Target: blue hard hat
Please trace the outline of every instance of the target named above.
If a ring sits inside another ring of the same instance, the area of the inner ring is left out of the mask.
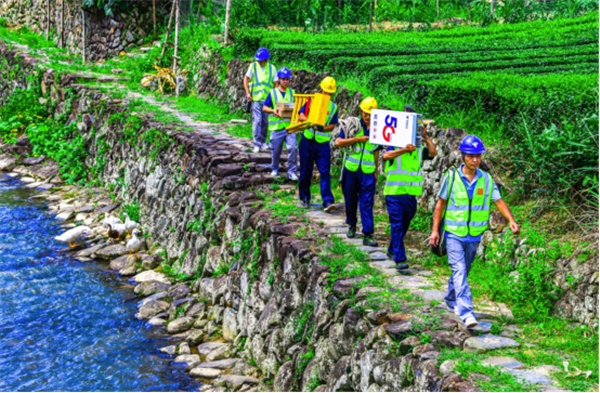
[[[291,78],[291,71],[286,67],[282,67],[278,70],[277,77],[280,78]]]
[[[483,141],[478,137],[474,135],[467,135],[461,142],[458,150],[466,154],[482,154],[486,152]]]
[[[258,49],[254,58],[258,61],[263,61],[269,59],[270,57],[269,51],[266,48],[262,47]]]

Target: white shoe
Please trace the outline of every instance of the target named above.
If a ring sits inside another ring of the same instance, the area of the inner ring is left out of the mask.
[[[278,176],[278,172],[276,171],[272,171],[270,174],[271,177],[276,177]]]
[[[454,307],[454,312],[456,316],[460,316],[458,309],[458,307]]]
[[[265,143],[261,145],[261,150],[266,151],[271,149],[271,147],[267,144]]]
[[[298,176],[297,176],[294,174],[290,174],[289,177],[290,180],[293,181],[297,181],[299,180]]]
[[[478,324],[478,323],[474,317],[468,317],[465,322],[465,326],[469,329],[471,329],[477,326]]]
[[[260,149],[258,146],[255,146],[252,150],[253,153],[259,153]]]

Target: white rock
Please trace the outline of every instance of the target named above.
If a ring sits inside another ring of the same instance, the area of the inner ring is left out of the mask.
[[[156,281],[167,284],[171,284],[172,280],[164,274],[152,270],[148,270],[141,273],[133,277],[136,282],[140,283],[148,281]]]

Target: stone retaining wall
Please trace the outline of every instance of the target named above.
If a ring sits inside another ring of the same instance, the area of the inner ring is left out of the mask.
[[[175,125],[158,122],[141,113],[142,127],[124,132],[124,120],[108,122],[115,114],[128,112],[121,102],[77,82],[77,77],[37,68],[34,60],[0,45],[0,55],[9,68],[21,64],[12,80],[1,79],[0,100],[4,100],[16,89],[30,83],[44,84],[44,98],[49,101],[49,114],[67,113],[83,135],[89,155],[85,163],[90,168],[105,159],[102,181],[114,185],[115,200],[110,206],[90,211],[83,219],[100,236],[104,213],[133,202],[139,203],[148,255],[142,254],[142,259],[119,257],[127,250],[104,244],[98,235],[97,245],[78,254],[78,258],[112,259],[111,266],[125,276],[136,275],[136,293],[148,297],[140,307],[139,317],[160,325],[168,322],[167,331],[182,342],[171,352],[192,357],[179,360],[187,363],[193,375],[208,375],[206,362],[236,358],[236,373],[256,375],[262,378],[221,376],[211,383],[215,386],[224,385],[230,390],[249,389],[258,383],[261,390],[303,390],[438,391],[469,391],[477,386],[453,372],[450,364],[442,365],[442,376],[438,359],[441,347],[475,349],[486,341],[461,330],[451,313],[432,320],[437,309],[427,301],[420,306],[404,303],[402,311],[393,313],[383,300],[380,309],[372,310],[364,304],[350,307],[350,300],[366,298],[369,292],[359,288],[360,277],[348,277],[330,283],[331,268],[322,263],[322,256],[327,250],[320,224],[291,219],[286,223],[275,217],[264,201],[264,194],[270,192],[269,155],[251,155],[240,141],[199,128],[190,133]],[[432,130],[442,154],[426,171],[440,174],[446,164],[458,160],[454,150],[464,130]],[[16,170],[28,153],[26,137],[18,152],[15,146],[0,146],[5,153],[16,153],[22,156],[1,156],[2,170]],[[206,359],[183,351],[219,336],[228,345],[209,351]],[[585,274],[586,290],[597,298],[598,274]],[[153,132],[168,136],[169,143],[158,146],[150,142]],[[436,174],[430,185],[427,198],[431,198],[439,178]],[[58,174],[38,172],[40,177],[52,182]],[[299,228],[306,228],[317,236],[300,236]],[[75,93],[71,103],[64,102],[67,90]],[[587,318],[595,318],[596,309],[587,309]],[[63,213],[74,215],[73,207],[63,207]],[[48,158],[41,166],[55,166]],[[164,271],[178,273],[167,278]],[[574,304],[586,306],[580,299]]]
[[[128,5],[128,11],[107,16],[104,11],[93,7],[86,9],[86,21],[87,58],[90,62],[112,57],[137,45],[141,45],[146,37],[153,34],[153,27],[152,4],[148,2],[135,2]],[[0,0],[0,16],[13,26],[26,26],[32,31],[43,36],[45,32],[48,18],[47,11],[47,0]],[[50,16],[50,37],[58,43],[60,30],[60,15],[62,11],[62,1],[65,1],[65,15],[64,19],[65,35],[65,46],[70,52],[80,54],[82,49],[82,27],[81,0],[73,1],[57,0],[51,1]],[[163,0],[157,0],[157,23],[161,23],[164,17],[161,12]]]

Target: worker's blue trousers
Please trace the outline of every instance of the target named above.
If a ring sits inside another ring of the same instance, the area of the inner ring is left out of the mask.
[[[316,163],[320,176],[320,181],[321,195],[324,206],[335,202],[331,189],[330,169],[331,167],[331,151],[329,143],[318,143],[313,140],[308,140],[303,135],[299,147],[300,164],[299,195],[301,200],[310,202],[311,198],[310,188],[313,174],[314,163]]]
[[[359,168],[355,173],[344,168],[343,181],[342,185],[345,200],[346,218],[346,223],[352,227],[357,226],[357,208],[359,206],[362,225],[362,232],[366,235],[370,235],[374,233],[374,227],[373,210],[376,182],[374,174],[364,174]]]
[[[448,285],[448,291],[445,297],[446,304],[451,308],[458,307],[459,316],[464,323],[468,317],[474,317],[473,313],[472,296],[467,279],[472,263],[475,258],[479,242],[463,242],[455,238],[447,237],[447,248],[449,264],[452,270]]]
[[[391,242],[388,251],[394,255],[394,261],[398,264],[407,260],[403,239],[409,228],[411,220],[414,218],[417,208],[417,202],[415,196],[409,195],[389,195],[385,198],[391,226]]]

